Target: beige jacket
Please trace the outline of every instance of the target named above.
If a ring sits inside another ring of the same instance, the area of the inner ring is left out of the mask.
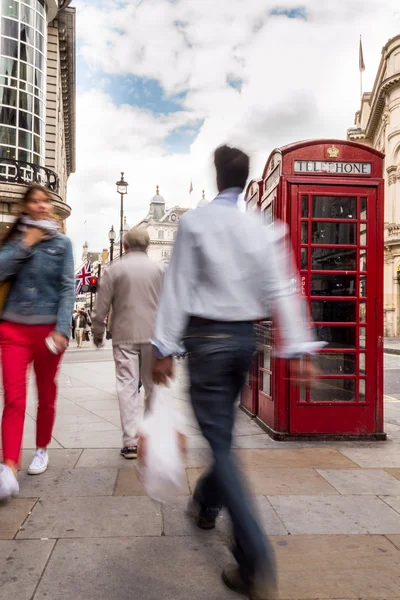
[[[92,314],[92,330],[95,337],[104,335],[106,317],[112,308],[112,322],[110,328],[113,346],[136,343],[148,343],[152,338],[158,301],[161,292],[164,270],[162,266],[148,258],[147,254],[137,251],[127,254],[114,262],[104,270],[100,282],[94,310]]]

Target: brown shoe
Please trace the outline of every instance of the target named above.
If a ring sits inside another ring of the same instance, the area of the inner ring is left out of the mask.
[[[276,585],[274,575],[261,574],[256,576],[253,582],[246,582],[243,578],[238,567],[235,565],[231,565],[223,569],[222,578],[226,586],[237,593],[246,596],[251,600],[274,600],[276,597]]]

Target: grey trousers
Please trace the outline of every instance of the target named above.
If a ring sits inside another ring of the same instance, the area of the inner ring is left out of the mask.
[[[113,352],[116,370],[116,381],[120,410],[121,424],[123,432],[123,446],[136,446],[138,442],[138,431],[140,424],[141,415],[139,394],[138,389],[141,378],[145,391],[144,408],[146,412],[150,408],[153,389],[152,374],[152,347],[149,342],[148,344],[137,344],[118,346],[113,346]],[[139,358],[141,365],[139,368]]]

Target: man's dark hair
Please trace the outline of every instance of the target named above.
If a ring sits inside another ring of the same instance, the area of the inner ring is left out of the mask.
[[[241,150],[224,145],[217,148],[214,154],[214,162],[217,174],[217,183],[219,191],[233,187],[238,187],[244,190],[249,174],[249,170],[250,160],[248,155],[241,151]]]

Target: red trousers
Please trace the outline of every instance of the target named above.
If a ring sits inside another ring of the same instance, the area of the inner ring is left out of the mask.
[[[26,408],[27,386],[27,370],[32,361],[36,377],[38,396],[37,425],[36,443],[37,447],[44,448],[48,446],[51,440],[55,416],[55,408],[57,392],[57,386],[55,380],[61,357],[50,352],[45,343],[45,339],[54,329],[54,325],[25,325],[8,322],[2,322],[0,326],[0,340],[4,395],[4,408],[2,420],[2,438],[3,460],[11,460],[18,463],[20,458]]]

